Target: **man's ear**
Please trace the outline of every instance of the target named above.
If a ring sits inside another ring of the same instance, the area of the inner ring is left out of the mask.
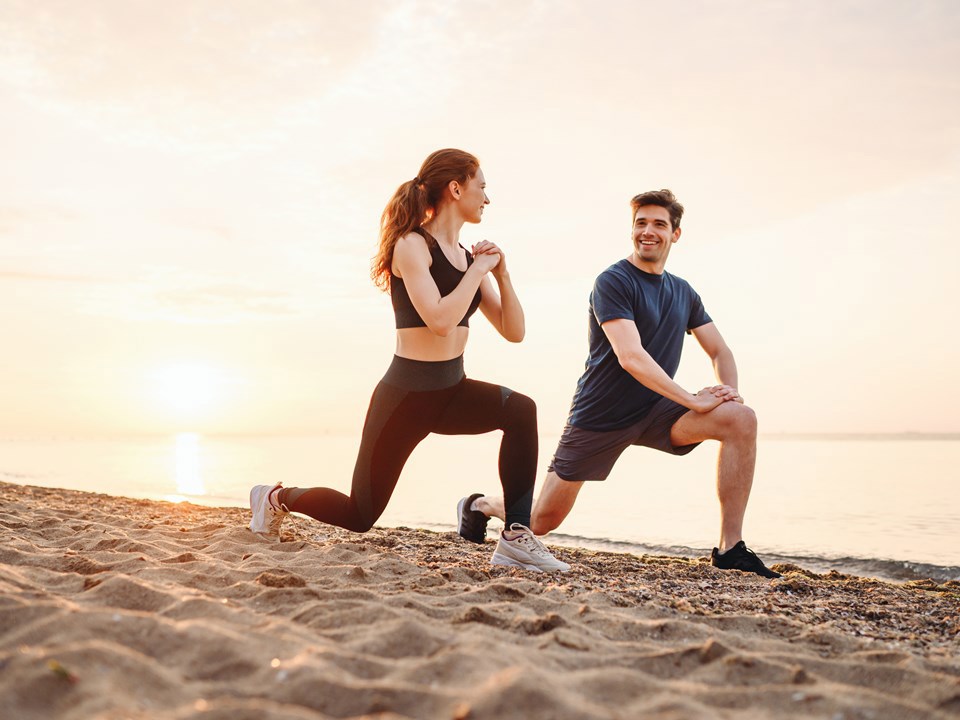
[[[670,242],[674,243],[678,241],[680,237],[681,233],[681,228],[678,228],[674,231],[672,241]]]

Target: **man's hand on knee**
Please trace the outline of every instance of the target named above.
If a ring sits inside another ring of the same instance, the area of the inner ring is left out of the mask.
[[[742,404],[744,401],[737,388],[727,385],[720,384],[705,388],[700,392],[708,391],[716,397],[725,402],[731,401],[738,402]]]

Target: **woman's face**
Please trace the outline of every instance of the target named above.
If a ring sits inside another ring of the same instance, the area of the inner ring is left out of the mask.
[[[482,170],[478,168],[476,174],[461,186],[461,195],[459,199],[459,205],[466,222],[477,223],[481,221],[484,208],[490,201],[485,191],[486,184]]]

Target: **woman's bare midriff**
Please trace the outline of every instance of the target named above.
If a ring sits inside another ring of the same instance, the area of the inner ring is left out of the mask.
[[[442,337],[435,334],[426,327],[397,329],[396,333],[397,337],[396,354],[404,358],[423,361],[443,361],[453,359],[463,354],[469,333],[469,328],[457,326],[447,337]]]

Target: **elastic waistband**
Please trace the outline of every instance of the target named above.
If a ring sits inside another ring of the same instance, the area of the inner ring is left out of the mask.
[[[381,382],[410,391],[430,391],[443,389],[454,386],[465,377],[463,356],[444,361],[422,361],[405,358],[395,355]]]

